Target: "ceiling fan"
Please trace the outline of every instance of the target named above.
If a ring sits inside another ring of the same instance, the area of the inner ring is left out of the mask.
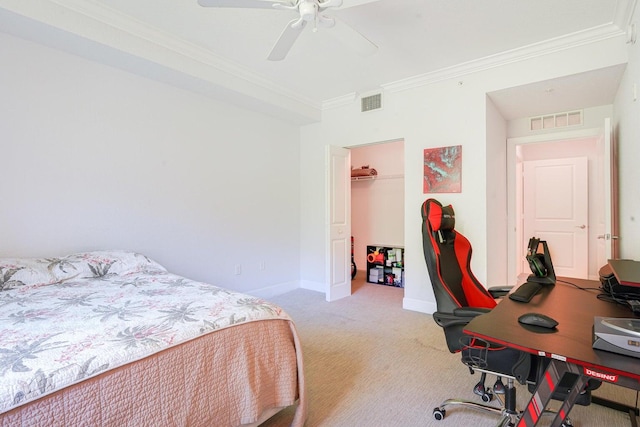
[[[308,23],[313,24],[313,32],[317,31],[317,27],[332,28],[332,32],[341,41],[362,55],[367,56],[376,52],[377,46],[351,27],[335,18],[323,14],[324,11],[330,8],[338,8],[342,6],[343,0],[198,0],[199,4],[204,7],[235,8],[255,8],[298,11],[299,17],[289,22],[274,45],[267,59],[273,61],[283,60],[286,56],[296,40]]]

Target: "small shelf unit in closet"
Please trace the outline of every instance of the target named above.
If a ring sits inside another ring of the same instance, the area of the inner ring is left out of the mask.
[[[367,282],[404,288],[404,248],[400,246],[374,245],[367,245]]]

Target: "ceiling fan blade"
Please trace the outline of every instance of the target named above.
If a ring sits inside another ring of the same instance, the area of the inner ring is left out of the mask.
[[[274,4],[282,4],[288,6],[292,5],[292,1],[280,0],[198,0],[198,5],[205,7],[236,8],[255,8],[274,9]]]
[[[330,34],[344,44],[362,56],[370,56],[377,52],[378,47],[364,36],[347,24],[333,17],[335,24],[332,28],[326,31],[326,33]]]
[[[284,59],[306,25],[306,21],[298,19],[295,19],[289,22],[274,45],[267,59],[271,61],[278,61]]]

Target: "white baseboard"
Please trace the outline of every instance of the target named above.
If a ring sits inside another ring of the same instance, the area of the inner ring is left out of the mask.
[[[253,290],[246,293],[260,298],[267,299],[299,288],[325,293],[325,287],[324,283],[305,280],[299,281],[290,281],[259,289]],[[403,300],[403,309],[415,311],[428,314],[431,314],[438,310],[435,303],[405,297]]]
[[[326,293],[325,284],[321,282],[318,282],[306,280],[301,280],[300,283],[300,287],[303,289],[311,290],[323,293]]]
[[[403,300],[403,309],[411,310],[428,314],[432,314],[437,311],[437,307],[435,303],[422,300],[413,299],[404,297]]]
[[[253,290],[245,293],[261,298],[266,299],[289,292],[296,289],[300,288],[319,292],[324,294],[325,292],[323,283],[305,280],[293,281],[285,282],[267,287]]]
[[[299,281],[290,281],[271,286],[254,290],[246,293],[261,298],[266,299],[292,291],[301,287]]]

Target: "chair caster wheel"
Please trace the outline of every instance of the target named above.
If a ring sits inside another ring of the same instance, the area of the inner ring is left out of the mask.
[[[483,402],[488,403],[492,401],[493,399],[493,394],[489,391],[488,391],[482,395],[481,398]]]
[[[486,394],[486,389],[483,382],[479,382],[479,383],[475,385],[473,389],[473,393],[479,396],[484,396],[482,395]]]
[[[446,412],[445,410],[437,407],[438,408],[434,408],[433,413],[434,420],[435,419],[439,421],[442,420],[445,416]]]

